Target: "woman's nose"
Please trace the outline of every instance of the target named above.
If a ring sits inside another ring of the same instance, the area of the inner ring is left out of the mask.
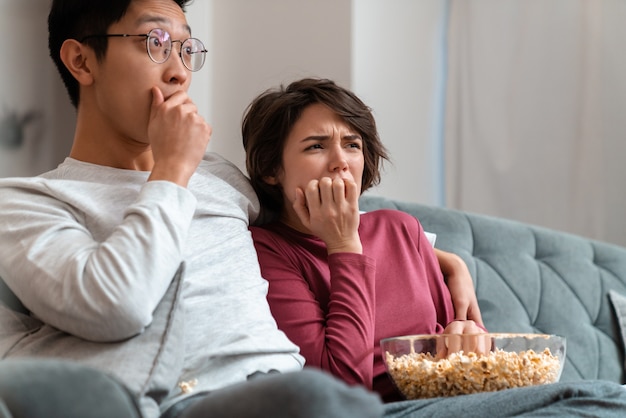
[[[334,172],[347,170],[348,166],[348,162],[343,149],[340,147],[333,147],[330,158],[329,167],[329,171]]]

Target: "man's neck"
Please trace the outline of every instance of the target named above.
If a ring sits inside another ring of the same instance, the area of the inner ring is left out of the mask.
[[[151,150],[147,146],[143,151],[137,150],[133,150],[136,152],[119,152],[119,150],[113,148],[105,149],[90,146],[83,141],[75,139],[69,156],[77,160],[94,164],[123,169],[142,171],[151,171],[154,165],[154,162]]]
[[[70,157],[80,161],[105,166],[130,170],[147,171],[152,171],[154,164],[153,154],[150,145],[122,136],[108,125],[97,118],[87,118],[79,112],[73,144],[70,153]]]

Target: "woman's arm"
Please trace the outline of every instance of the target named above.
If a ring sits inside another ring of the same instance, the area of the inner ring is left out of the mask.
[[[474,287],[473,281],[466,264],[459,256],[453,253],[443,251],[435,248],[435,253],[439,262],[441,270],[450,292],[455,311],[455,319],[466,320],[471,320],[484,327]]]
[[[365,255],[349,253],[339,253],[328,256],[328,265],[325,259],[293,245],[291,241],[284,240],[280,234],[252,226],[251,230],[258,256],[262,275],[269,283],[267,298],[273,315],[279,327],[301,350],[307,365],[321,368],[351,384],[361,384],[371,388],[373,379],[373,358],[375,339],[375,262]]]

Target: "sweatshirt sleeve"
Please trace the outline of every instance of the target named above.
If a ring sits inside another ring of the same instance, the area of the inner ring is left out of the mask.
[[[152,320],[152,313],[165,293],[182,259],[182,248],[195,208],[195,199],[189,191],[169,182],[149,182],[143,185],[134,203],[118,213],[101,212],[100,216],[114,218],[103,222],[113,224],[113,228],[104,235],[88,222],[96,222],[59,195],[60,191],[51,190],[43,179],[30,180],[26,184],[24,180],[3,185],[0,222],[0,275],[25,306],[39,319],[68,333],[93,341],[114,341],[127,338],[141,332]],[[85,195],[85,199],[97,200],[97,196]]]
[[[259,228],[252,228],[262,273],[269,282],[268,302],[279,327],[299,347],[309,366],[318,367],[331,373],[350,383],[372,387],[373,371],[375,308],[375,261],[367,256],[349,253],[336,253],[328,256],[328,266],[330,273],[330,287],[316,268],[307,269],[307,265],[316,265],[316,260],[312,259],[310,263],[301,259],[313,256],[305,252],[298,252],[283,242],[275,239],[270,232]],[[320,301],[316,294],[328,294],[328,300]]]

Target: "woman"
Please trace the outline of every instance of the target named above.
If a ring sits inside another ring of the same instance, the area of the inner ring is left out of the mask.
[[[465,264],[454,264],[456,255],[440,252],[441,265],[418,220],[402,211],[382,210],[360,214],[358,200],[361,193],[380,180],[379,168],[386,155],[369,108],[351,92],[328,80],[306,79],[293,83],[285,89],[267,91],[251,103],[244,118],[242,131],[248,172],[264,209],[277,215],[272,222],[251,228],[263,275],[269,282],[268,300],[279,327],[298,345],[309,366],[318,366],[354,384],[362,384],[380,393],[385,401],[402,399],[385,372],[379,344],[380,339],[397,335],[443,333],[483,333],[477,304],[467,309],[477,299]],[[442,276],[442,270],[454,270],[451,287],[462,289],[456,293],[461,306],[459,316],[455,316],[450,292]],[[479,323],[467,318],[468,312],[476,316]]]

